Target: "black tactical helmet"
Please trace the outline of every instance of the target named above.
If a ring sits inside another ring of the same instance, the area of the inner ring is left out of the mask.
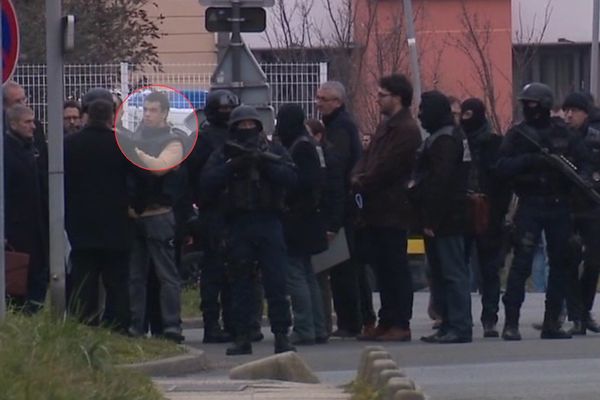
[[[518,100],[523,102],[528,101],[538,102],[542,108],[550,110],[554,104],[554,98],[553,93],[551,89],[548,85],[538,82],[534,82],[529,84],[524,87],[518,97]]]
[[[204,113],[207,119],[211,122],[220,122],[226,124],[228,121],[221,121],[222,117],[219,113],[219,107],[228,107],[235,108],[240,104],[237,96],[229,90],[221,89],[212,90],[208,95],[204,109]]]
[[[94,88],[86,92],[81,101],[82,108],[82,112],[87,112],[89,106],[93,101],[100,100],[105,100],[110,103],[114,105],[112,93],[108,90],[103,88]]]
[[[263,130],[263,125],[257,110],[253,107],[246,105],[241,105],[234,109],[231,114],[229,123],[230,129],[234,128],[236,124],[242,121],[247,120],[252,120],[256,121],[261,131]]]

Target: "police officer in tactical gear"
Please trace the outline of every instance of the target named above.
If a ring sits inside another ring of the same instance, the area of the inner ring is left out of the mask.
[[[233,330],[233,324],[231,320],[230,287],[226,275],[224,253],[225,227],[224,217],[215,198],[204,196],[198,190],[194,190],[192,202],[198,207],[198,218],[195,224],[194,235],[195,242],[199,243],[204,251],[204,257],[200,283],[201,310],[203,315],[204,329],[203,343],[220,343],[230,341]],[[191,188],[196,189],[200,173],[204,168],[211,154],[217,149],[222,149],[228,135],[228,124],[231,112],[239,105],[239,99],[229,90],[216,89],[209,93],[204,110],[206,120],[201,124],[198,140],[194,149],[186,163],[189,172]],[[219,319],[221,312],[225,329],[220,326]]]
[[[556,166],[551,165],[533,142],[537,143],[551,153],[567,157],[576,165],[581,164],[585,157],[585,149],[572,131],[551,118],[550,111],[553,105],[553,93],[547,85],[540,83],[532,83],[524,87],[518,98],[522,106],[524,121],[512,127],[507,133],[503,141],[497,166],[497,172],[499,176],[510,180],[515,193],[519,198],[519,204],[514,220],[516,234],[514,246],[514,257],[508,277],[507,286],[503,299],[506,316],[502,336],[504,340],[520,340],[519,323],[520,308],[525,297],[525,282],[531,274],[533,255],[543,229],[546,236],[550,270],[546,295],[546,307],[541,335],[542,339],[566,339],[572,336],[560,328],[559,316],[565,296],[570,264],[566,246],[572,230],[569,199],[572,185]]]
[[[573,285],[571,293],[573,297],[567,300],[570,318],[573,322],[572,334],[585,335],[587,330],[594,332],[600,332],[600,326],[592,317],[591,312],[596,292],[596,287],[600,271],[600,206],[592,204],[581,196],[577,196],[575,202],[574,219],[575,231],[580,237],[582,241],[570,241],[580,249],[583,244],[583,271],[580,278],[578,266],[582,258],[577,256],[571,269],[572,276],[570,281]],[[594,109],[593,104],[584,93],[575,92],[568,95],[565,99],[562,106],[567,124],[580,135],[588,152],[588,164],[586,169],[588,182],[591,182],[596,190],[600,190],[600,119]],[[579,256],[581,251],[575,251]]]
[[[288,332],[291,322],[289,302],[286,296],[286,248],[283,236],[280,215],[286,190],[295,184],[296,175],[288,154],[281,146],[268,142],[263,132],[263,126],[257,111],[252,107],[241,105],[231,113],[229,139],[223,148],[214,152],[201,174],[200,189],[206,196],[217,198],[225,207],[225,214],[229,232],[229,249],[228,271],[232,287],[232,310],[235,323],[235,342],[227,351],[227,355],[252,354],[251,336],[255,299],[254,281],[260,270],[266,296],[271,329],[275,336],[275,353],[295,350],[288,340]]]

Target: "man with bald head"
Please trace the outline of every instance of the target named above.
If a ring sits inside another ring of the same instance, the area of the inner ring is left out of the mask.
[[[38,152],[34,145],[34,133],[35,127],[33,110],[22,104],[15,104],[6,111],[6,124],[7,130],[4,136],[5,205],[5,225],[7,243],[17,251],[29,254],[30,258],[27,287],[27,297],[14,299],[15,304],[22,306],[26,312],[34,312],[40,309],[45,299],[48,277],[48,231],[44,199],[40,174],[37,164]]]

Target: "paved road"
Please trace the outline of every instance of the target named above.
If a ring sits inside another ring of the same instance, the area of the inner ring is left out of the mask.
[[[540,340],[539,333],[531,328],[531,323],[541,321],[543,311],[543,294],[528,294],[522,313],[522,332],[524,340],[520,342],[505,342],[500,339],[483,339],[480,324],[476,323],[474,343],[468,344],[442,345],[420,343],[419,336],[431,333],[431,324],[426,313],[428,293],[417,293],[415,298],[414,315],[412,323],[413,341],[409,343],[389,343],[383,344],[408,376],[417,382],[432,399],[447,400],[519,400],[600,399],[600,335],[593,334],[569,340],[556,341]],[[361,351],[364,343],[351,340],[332,340],[329,344],[299,347],[299,353],[326,383],[335,384],[346,383],[353,379]],[[218,378],[225,377],[232,366],[272,354],[273,339],[265,327],[266,340],[255,345],[253,356],[228,357],[224,355],[225,345],[205,345],[201,343],[202,331],[198,329],[186,330],[188,344],[204,349],[214,369],[198,376],[204,378],[211,377]],[[480,309],[479,296],[473,296],[474,315],[478,321]]]

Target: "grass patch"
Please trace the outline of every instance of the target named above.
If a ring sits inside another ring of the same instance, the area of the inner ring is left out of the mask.
[[[43,312],[35,316],[29,317],[11,313],[0,327],[0,396],[0,400],[43,400],[47,399],[76,400],[153,400],[163,399],[162,395],[153,385],[149,378],[138,373],[117,367],[116,364],[143,361],[178,354],[184,351],[175,344],[152,339],[142,340],[129,338],[113,333],[107,329],[87,327],[69,319],[62,321],[53,321],[48,312]]]
[[[187,286],[182,289],[181,298],[181,312],[182,318],[195,318],[201,316],[200,305],[200,294],[199,289],[197,285],[190,285],[192,286]]]
[[[351,400],[381,400],[382,396],[380,391],[375,390],[372,386],[365,382],[361,380],[355,380],[350,383],[346,389],[351,395]]]

